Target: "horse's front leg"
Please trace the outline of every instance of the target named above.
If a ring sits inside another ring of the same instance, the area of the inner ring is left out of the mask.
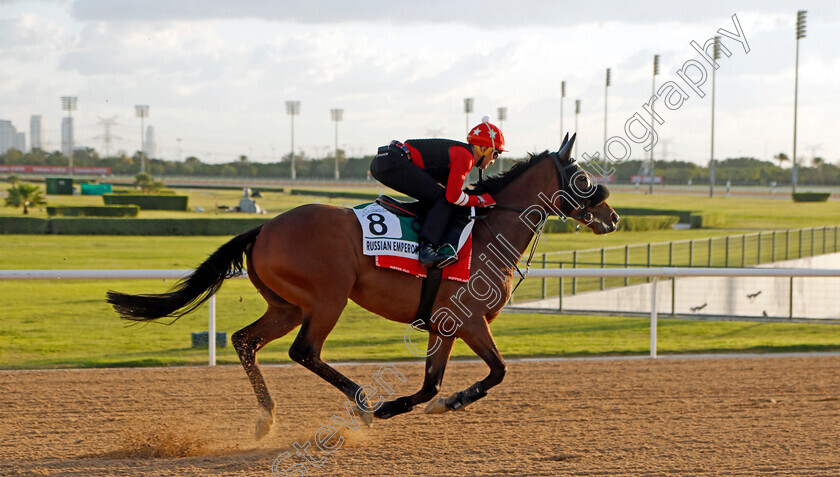
[[[458,337],[462,338],[465,342],[490,368],[490,372],[487,377],[464,390],[453,394],[446,398],[439,398],[429,403],[424,412],[428,414],[438,414],[455,410],[462,410],[468,405],[486,396],[488,390],[502,382],[506,372],[506,365],[497,347],[486,321],[482,317],[478,319],[473,319],[461,326],[458,331]]]
[[[418,392],[409,396],[401,397],[395,400],[385,402],[373,413],[376,418],[386,419],[412,410],[415,405],[426,402],[438,394],[447,364],[455,341],[455,337],[445,337],[437,333],[429,332],[429,343],[427,348],[424,383]]]

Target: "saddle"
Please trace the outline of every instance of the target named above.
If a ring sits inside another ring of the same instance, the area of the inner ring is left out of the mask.
[[[382,194],[374,201],[378,204],[390,212],[398,216],[415,218],[418,226],[424,221],[429,208],[417,200],[409,201],[402,201],[387,195]],[[447,229],[443,236],[442,243],[453,244],[457,249],[464,229],[471,223],[470,209],[462,207],[454,213]]]

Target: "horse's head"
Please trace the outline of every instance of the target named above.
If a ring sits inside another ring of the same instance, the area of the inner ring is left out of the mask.
[[[591,178],[571,155],[572,148],[576,135],[569,138],[567,133],[559,151],[550,153],[551,158],[555,165],[559,190],[553,197],[555,205],[560,202],[559,210],[564,216],[573,218],[589,228],[596,234],[604,234],[614,232],[617,228],[619,217],[616,211],[605,201],[609,196],[609,190],[603,185],[594,184]]]

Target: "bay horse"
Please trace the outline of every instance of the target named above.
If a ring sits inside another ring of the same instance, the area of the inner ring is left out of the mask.
[[[220,288],[224,280],[241,273],[246,266],[249,278],[269,306],[262,317],[234,334],[231,340],[255,392],[261,411],[256,428],[256,439],[264,437],[275,423],[275,406],[255,356],[265,345],[300,327],[288,356],[339,389],[348,399],[356,403],[355,410],[368,425],[374,417],[384,419],[410,411],[416,405],[432,400],[438,393],[455,340],[460,338],[490,367],[488,375],[465,390],[431,402],[425,412],[438,413],[460,409],[481,398],[505,376],[506,366],[488,326],[511,297],[513,274],[519,272],[517,263],[548,214],[574,218],[599,235],[615,231],[619,217],[606,201],[608,190],[595,184],[570,155],[575,136],[567,137],[558,152],[546,151],[514,165],[509,171],[479,182],[469,193],[490,193],[498,203],[474,226],[471,279],[467,284],[444,280],[433,305],[434,314],[426,325],[429,337],[424,380],[419,392],[370,407],[362,387],[321,359],[322,346],[350,299],[368,311],[393,321],[412,325],[418,310],[422,279],[397,271],[375,267],[374,258],[362,254],[361,228],[354,212],[347,208],[313,204],[300,206],[230,240],[166,294],[129,295],[109,290],[107,300],[125,320],[144,321],[181,316],[194,310]]]

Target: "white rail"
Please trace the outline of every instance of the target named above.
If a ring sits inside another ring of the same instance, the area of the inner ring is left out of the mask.
[[[657,301],[656,292],[658,280],[662,278],[687,277],[840,277],[840,269],[762,268],[605,268],[549,269],[531,269],[528,278],[591,277],[651,277],[652,295],[650,326],[650,356],[654,359],[657,355]],[[193,270],[0,270],[0,280],[53,280],[86,279],[182,279]],[[215,334],[216,325],[215,308],[215,295],[209,298],[208,341],[209,365],[213,367],[216,363]],[[243,274],[240,278],[245,278],[248,274]]]
[[[0,280],[71,280],[88,279],[111,280],[138,279],[180,279],[189,275],[194,270],[173,270],[147,269],[145,270],[0,270]],[[208,299],[209,314],[208,321],[208,362],[211,367],[216,365],[216,306],[215,294]],[[242,275],[236,278],[247,278],[247,272]]]

